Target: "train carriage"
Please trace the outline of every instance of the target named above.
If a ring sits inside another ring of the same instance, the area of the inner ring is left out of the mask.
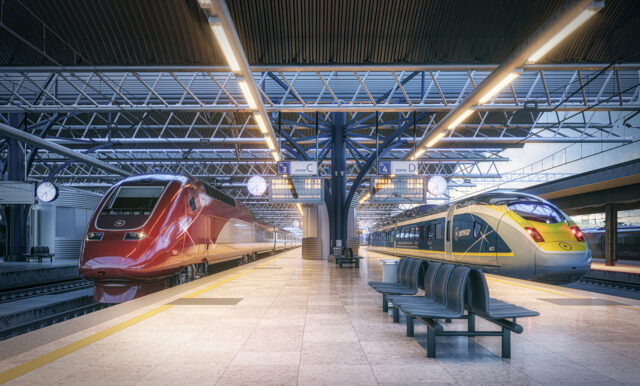
[[[216,189],[196,179],[183,176],[158,174],[129,177],[114,186],[107,192],[95,211],[88,227],[86,238],[83,243],[79,269],[81,276],[95,282],[96,299],[101,299],[100,293],[125,284],[130,287],[133,283],[166,281],[177,284],[205,274],[209,264],[238,259],[242,263],[254,260],[259,253],[276,252],[299,245],[299,239],[290,233],[278,228],[257,221],[248,209],[235,200]]]
[[[378,226],[368,237],[368,244],[372,250],[402,256],[408,256],[466,264],[481,267],[487,271],[509,276],[552,283],[563,283],[575,281],[589,269],[591,262],[591,253],[578,226],[564,213],[548,202],[532,195],[515,192],[497,191],[479,195],[445,205],[409,211],[388,223]]]

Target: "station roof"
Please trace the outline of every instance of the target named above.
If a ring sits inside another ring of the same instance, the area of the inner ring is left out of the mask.
[[[250,65],[287,64],[486,64],[499,63],[521,44],[563,4],[564,0],[514,1],[504,0],[447,1],[331,0],[304,1],[286,0],[260,1],[246,0],[228,0],[228,6]],[[48,52],[58,63],[49,62],[4,29],[0,29],[0,65],[76,64],[107,65],[213,65],[224,64],[197,0],[96,1],[92,0],[35,0],[24,4],[18,1],[3,3],[2,22]],[[591,22],[590,28],[569,38],[545,58],[548,63],[617,62],[640,62],[637,39],[640,34],[640,2],[633,0],[608,0],[605,7]],[[38,19],[50,27],[61,39],[48,35],[44,42],[41,31],[32,27]],[[81,58],[63,43],[67,43],[81,54]]]

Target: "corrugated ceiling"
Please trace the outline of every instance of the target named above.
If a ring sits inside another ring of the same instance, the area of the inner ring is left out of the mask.
[[[228,0],[228,4],[250,64],[307,64],[458,63],[499,63],[563,4],[562,0],[451,0],[445,1],[419,0]],[[31,0],[2,2],[2,22],[58,62],[64,64],[125,65],[161,64],[190,65],[195,64],[208,65],[223,64],[221,56],[196,0]],[[607,0],[605,8],[586,26],[546,57],[548,63],[587,62],[640,61],[640,0]],[[48,59],[13,36],[4,28],[0,28],[0,64],[20,65],[31,64],[52,64]],[[45,41],[39,18],[62,38],[47,32]]]

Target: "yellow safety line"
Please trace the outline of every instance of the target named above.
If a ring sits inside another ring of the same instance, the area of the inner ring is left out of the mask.
[[[11,380],[34,370],[63,357],[89,345],[154,316],[175,306],[174,305],[166,304],[120,323],[94,334],[62,347],[51,352],[0,373],[0,384],[3,384]],[[221,281],[185,296],[183,298],[193,298],[233,280],[263,266],[274,262],[284,256],[280,256]]]
[[[525,288],[530,289],[546,292],[568,297],[579,298],[583,298],[585,297],[575,295],[568,293],[559,291],[551,290],[543,288],[516,283],[505,281],[493,278],[487,277],[487,280],[505,284],[513,285]]]
[[[568,297],[584,299],[592,299],[589,297],[580,296],[565,292],[551,290],[543,288],[516,283],[501,280],[487,277],[487,281],[488,280],[505,284],[513,285],[534,290],[546,292]],[[615,307],[628,309],[633,311],[640,312],[640,308],[636,306],[624,305],[614,305]]]

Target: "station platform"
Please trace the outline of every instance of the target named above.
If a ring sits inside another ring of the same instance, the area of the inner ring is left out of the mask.
[[[640,301],[497,276],[487,275],[492,296],[538,311],[541,316],[519,320],[525,329],[522,335],[512,335],[512,359],[500,357],[500,340],[493,337],[439,337],[437,358],[426,358],[426,326],[416,322],[416,337],[406,337],[405,325],[392,323],[392,316],[381,311],[381,297],[367,285],[368,281],[381,279],[380,259],[389,257],[366,250],[360,268],[340,268],[326,261],[302,260],[299,248],[290,251],[33,332],[0,342],[0,383],[37,385],[66,384],[122,384],[126,385],[163,384],[301,384],[481,384],[638,384],[640,370]],[[477,328],[498,329],[478,318]],[[464,327],[467,322],[454,320],[450,327]]]
[[[626,260],[617,260],[616,265],[612,266],[606,266],[604,259],[592,259],[591,270],[614,271],[640,275],[640,261]]]
[[[79,278],[78,265],[78,261],[66,260],[61,261],[47,262],[0,262],[0,290],[12,289],[45,283],[49,283]]]

